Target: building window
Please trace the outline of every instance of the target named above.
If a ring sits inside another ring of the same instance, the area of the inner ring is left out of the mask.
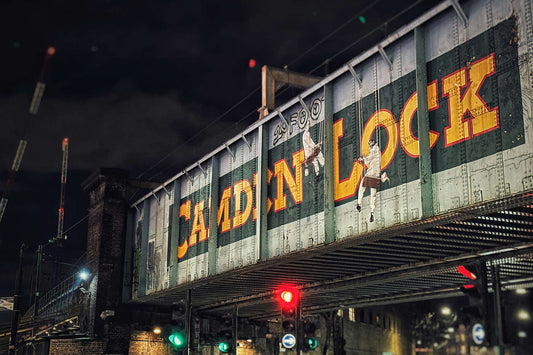
[[[353,308],[349,308],[349,321],[354,322],[356,322],[355,311],[355,309]]]

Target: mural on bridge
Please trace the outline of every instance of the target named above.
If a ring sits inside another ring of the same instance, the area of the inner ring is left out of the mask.
[[[255,263],[261,258],[271,258],[324,243],[324,191],[327,166],[333,171],[335,239],[353,238],[391,226],[422,219],[419,167],[416,78],[413,35],[406,35],[385,48],[391,65],[378,54],[360,62],[354,69],[360,75],[361,85],[347,69],[330,82],[332,97],[327,101],[323,87],[295,101],[279,115],[268,118],[257,128],[216,152],[217,165],[208,159],[179,177],[167,187],[173,194],[159,191],[156,198],[148,196],[132,210],[131,223],[137,224],[132,233],[133,297],[185,282]],[[533,50],[516,39],[516,33],[522,33],[508,3],[493,2],[490,18],[482,1],[471,1],[469,7],[470,19],[468,31],[458,25],[452,10],[426,25],[427,93],[429,115],[432,176],[422,176],[433,183],[433,211],[438,214],[533,189],[533,131],[530,120],[531,90],[526,82],[528,65],[518,54]],[[258,163],[266,158],[266,212],[258,216]],[[324,144],[327,124],[332,132],[332,160],[327,161]],[[266,218],[266,234],[258,237],[258,220]],[[326,118],[326,102],[332,102],[331,116]]]

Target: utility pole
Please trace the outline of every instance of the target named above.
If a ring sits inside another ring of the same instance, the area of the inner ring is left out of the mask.
[[[40,278],[42,259],[43,252],[44,246],[48,245],[47,244],[43,245],[42,244],[38,246],[37,253],[36,269],[35,280],[35,285],[34,306],[34,312],[33,317],[34,325],[34,327],[36,323],[36,319],[38,315],[38,310],[39,296]]]
[[[9,344],[9,355],[14,355],[16,351],[17,339],[18,328],[18,324],[20,309],[20,304],[22,280],[23,254],[25,247],[24,243],[20,246],[19,257],[19,263],[16,277],[14,294],[13,301],[13,310],[12,317],[11,332]]]

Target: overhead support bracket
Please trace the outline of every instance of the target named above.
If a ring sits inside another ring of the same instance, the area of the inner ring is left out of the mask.
[[[141,213],[140,209],[136,206],[138,205],[134,205],[134,207],[139,214]]]
[[[154,190],[160,187],[162,183],[161,182],[143,181],[144,180],[129,179],[128,181],[128,185],[134,187],[148,189],[150,190]]]
[[[380,54],[386,62],[388,65],[390,70],[392,70],[393,67],[393,63],[392,62],[381,45],[378,45],[377,48]]]
[[[229,152],[233,159],[234,160],[235,160],[235,156],[234,152],[232,152],[228,144],[226,143],[225,145],[225,149]]]
[[[247,145],[250,151],[252,150],[252,146],[251,144],[246,138],[244,134],[241,134],[241,138]]]
[[[162,189],[164,190],[170,200],[171,197],[171,195],[170,191],[168,191],[165,185],[161,185]]]
[[[196,164],[200,170],[201,170],[205,177],[206,175],[207,177],[207,171],[203,168],[199,162],[196,163]]]
[[[467,27],[468,25],[468,18],[466,14],[464,12],[457,0],[449,0],[449,1],[459,17],[462,21],[464,26]]]
[[[289,134],[292,134],[292,127],[287,120],[280,111],[276,111],[276,114],[280,116],[280,118],[284,121],[287,126],[289,130]]]
[[[154,196],[154,197],[157,201],[158,205],[160,204],[160,200],[154,192],[155,191],[150,191],[150,194]]]
[[[355,70],[351,65],[348,65],[346,66],[352,75],[355,80],[359,85],[360,88],[362,85],[362,81],[358,74],[357,74]]]
[[[303,100],[299,94],[297,97],[300,103],[304,109],[308,118],[312,117],[311,116],[310,111],[308,107]]]
[[[260,114],[259,120],[263,118],[271,111],[275,109],[275,92],[280,89],[283,85],[287,85],[303,89],[307,89],[319,82],[322,78],[310,75],[290,71],[286,69],[281,69],[264,65],[262,68],[262,107],[258,110]]]
[[[194,179],[192,178],[187,170],[184,170],[184,174],[186,175],[190,182],[194,184]]]

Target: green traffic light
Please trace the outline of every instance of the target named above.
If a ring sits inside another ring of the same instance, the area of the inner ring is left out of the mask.
[[[307,348],[312,350],[316,348],[318,344],[318,342],[316,338],[313,337],[305,339],[306,345]]]
[[[176,332],[177,333],[173,333],[168,336],[168,339],[173,346],[177,347],[181,347],[185,345],[185,340],[183,334]]]
[[[224,353],[228,353],[231,349],[231,345],[229,343],[225,342],[220,342],[218,346],[220,352]]]

